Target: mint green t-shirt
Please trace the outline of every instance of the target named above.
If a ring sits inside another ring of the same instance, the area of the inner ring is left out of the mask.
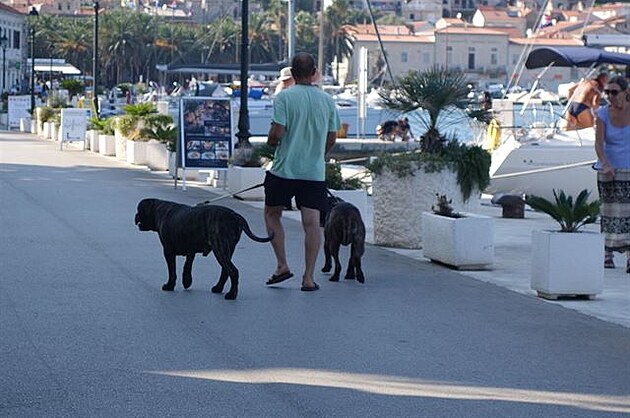
[[[285,127],[285,133],[276,150],[271,171],[274,175],[288,179],[325,181],[325,152],[326,140],[328,132],[336,132],[340,127],[340,120],[336,106],[331,96],[314,86],[296,85],[280,92],[274,100],[272,122],[276,123]]]

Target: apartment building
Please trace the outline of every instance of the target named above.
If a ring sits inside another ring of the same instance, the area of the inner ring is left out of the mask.
[[[13,8],[4,4],[0,3],[0,51],[2,60],[0,74],[0,93],[8,92],[14,84],[20,85],[24,77],[23,75],[27,57],[26,52],[28,48],[27,30],[25,16]]]

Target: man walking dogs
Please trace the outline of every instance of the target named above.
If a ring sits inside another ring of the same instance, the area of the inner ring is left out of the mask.
[[[337,131],[340,127],[340,120],[335,104],[329,95],[310,83],[316,72],[314,57],[307,53],[297,53],[292,61],[292,74],[295,81],[294,86],[279,93],[274,100],[272,122],[266,143],[276,147],[272,169],[267,173],[264,184],[265,192],[265,202],[264,215],[268,232],[273,232],[274,238],[271,243],[277,260],[276,270],[265,284],[275,285],[293,277],[286,258],[285,245],[285,234],[281,219],[283,208],[288,206],[294,196],[300,213],[305,236],[305,266],[302,281],[301,291],[312,291],[320,289],[313,279],[320,241],[319,211],[326,208],[325,156],[335,144]]]

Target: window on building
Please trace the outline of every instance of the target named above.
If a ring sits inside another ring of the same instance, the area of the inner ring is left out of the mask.
[[[491,48],[491,52],[490,59],[491,65],[496,66],[498,63],[498,59],[497,48]]]
[[[415,13],[414,15],[413,13],[409,15],[409,20],[413,20],[411,21],[415,20]]]
[[[63,10],[62,9],[62,4],[60,3],[59,2],[57,6],[59,11]]]
[[[13,33],[13,48],[16,49],[20,49],[20,31],[14,30]]]
[[[471,70],[475,69],[475,48],[473,47],[469,47],[468,50],[468,69]]]
[[[448,47],[446,48],[447,54],[447,65],[452,65],[453,63],[453,49],[452,47]]]
[[[407,63],[408,61],[408,53],[406,52],[401,52],[401,62],[403,63]]]

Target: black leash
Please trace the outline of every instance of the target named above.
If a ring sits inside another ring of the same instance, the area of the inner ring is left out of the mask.
[[[209,204],[226,198],[232,197],[238,200],[245,200],[241,197],[237,195],[260,187],[264,186],[264,182],[259,184],[255,185],[238,191],[231,194],[220,196],[216,198],[208,200],[201,202],[200,202],[195,206],[200,206]]]

